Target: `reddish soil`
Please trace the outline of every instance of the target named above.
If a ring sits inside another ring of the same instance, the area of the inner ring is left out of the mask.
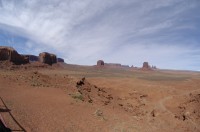
[[[0,96],[2,99],[0,102],[0,113],[8,127],[12,130],[22,130],[34,132],[43,131],[53,132],[57,131],[70,132],[103,132],[134,132],[132,131],[151,132],[159,131],[167,132],[171,131],[184,132],[192,131],[193,132],[200,132],[200,73],[196,72],[176,71],[164,71],[160,70],[150,71],[143,71],[135,69],[106,68],[100,67],[90,67],[74,65],[69,65],[61,63],[51,66],[38,63],[16,66],[8,62],[0,62]]]

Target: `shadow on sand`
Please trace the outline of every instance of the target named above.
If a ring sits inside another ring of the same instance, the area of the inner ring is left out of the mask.
[[[4,132],[19,131],[26,132],[26,131],[14,117],[11,112],[11,111],[7,106],[2,98],[0,96],[0,99],[4,106],[3,107],[5,108],[0,108],[0,113],[4,113],[7,112],[13,120],[20,128],[20,130],[13,130],[7,127],[4,120],[3,121],[3,117],[0,118],[0,132]]]

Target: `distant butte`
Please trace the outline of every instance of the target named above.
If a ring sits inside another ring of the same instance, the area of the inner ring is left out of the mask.
[[[44,52],[40,53],[39,56],[37,56],[29,54],[23,55],[18,53],[14,48],[6,46],[0,46],[0,59],[1,63],[3,61],[11,62],[11,64],[19,65],[24,64],[30,63],[33,62],[40,62],[38,63],[43,64],[41,63],[51,65],[58,63],[62,63],[66,62],[63,60],[65,59],[59,58],[58,59],[56,55],[52,53]],[[142,67],[141,68],[133,67],[129,67],[129,65],[123,65],[119,63],[106,63],[102,60],[98,60],[96,66],[99,67],[117,68],[123,68],[127,69],[128,68],[135,69],[148,70],[152,70],[157,69],[156,66],[150,66],[148,62],[144,62]]]
[[[97,62],[97,66],[104,66],[104,61],[102,60],[98,60]]]
[[[130,68],[129,65],[123,65],[119,63],[106,63],[102,60],[98,60],[97,63],[97,65],[95,66],[102,67],[117,68],[126,68],[137,69],[139,68],[133,66],[133,64]],[[144,70],[152,70],[157,69],[156,66],[150,66],[148,62],[144,62],[142,67],[140,68],[139,69]]]
[[[8,61],[13,63],[17,65],[26,64],[32,62],[39,62],[44,63],[50,65],[54,64],[58,62],[64,62],[64,59],[60,58],[56,58],[58,57],[54,54],[45,52],[39,54],[39,56],[31,55],[32,54],[25,55],[19,54],[14,48],[5,46],[0,46],[0,61]]]
[[[10,47],[0,46],[0,61],[6,61],[6,60],[14,63],[15,64],[19,65],[29,63],[29,60],[27,56],[25,56],[18,54],[18,53],[14,48]]]

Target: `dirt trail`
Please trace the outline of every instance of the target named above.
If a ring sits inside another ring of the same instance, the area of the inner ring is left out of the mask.
[[[165,103],[165,102],[174,98],[174,97],[178,97],[190,94],[191,93],[197,92],[200,91],[200,89],[195,89],[197,90],[188,91],[178,95],[174,95],[168,96],[162,99],[157,103],[155,107],[159,108],[164,111],[169,113],[170,115],[174,117],[176,115],[170,111],[170,110],[166,108]],[[190,119],[188,119],[199,131],[200,129],[199,125],[194,122]]]
[[[165,107],[164,103],[169,100],[172,99],[174,98],[172,97],[175,97],[187,95],[191,93],[193,93],[199,91],[200,89],[196,89],[196,90],[184,92],[184,93],[178,95],[174,95],[168,96],[160,100],[156,106],[163,109],[164,110],[169,112],[170,113],[172,112],[170,111]]]

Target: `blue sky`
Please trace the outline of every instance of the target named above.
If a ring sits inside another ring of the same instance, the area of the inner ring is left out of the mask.
[[[52,52],[65,59],[66,63],[80,64],[85,65],[94,65],[98,59],[102,59],[106,62],[114,63],[118,63],[137,66],[141,66],[144,61],[148,61],[151,65],[155,65],[160,68],[171,69],[200,70],[200,10],[200,0],[108,0],[35,0],[0,0],[0,45],[12,46],[20,53],[29,53],[37,55],[43,51]]]

